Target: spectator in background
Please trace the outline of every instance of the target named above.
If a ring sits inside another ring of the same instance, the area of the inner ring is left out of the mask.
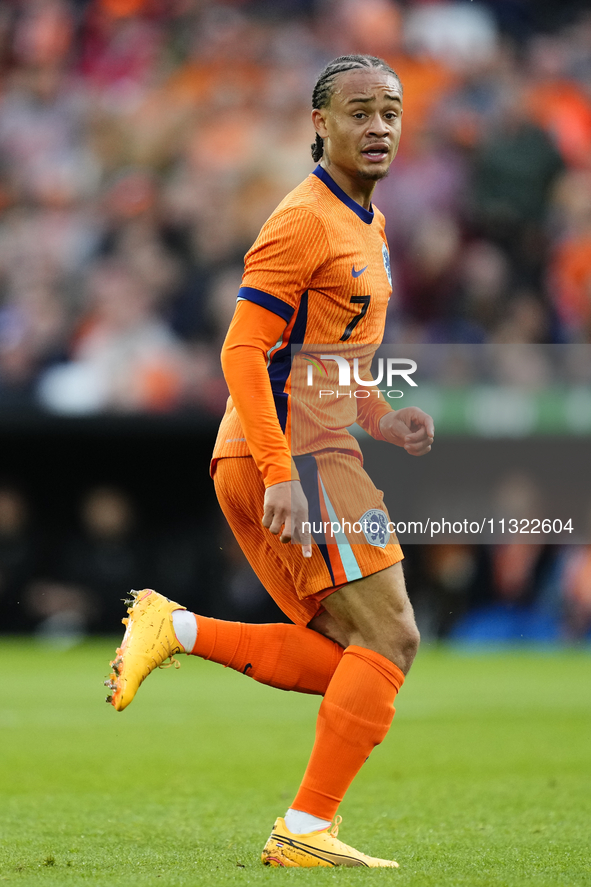
[[[90,272],[88,284],[89,300],[88,309],[74,333],[71,347],[73,362],[50,370],[42,380],[41,395],[47,405],[58,411],[72,409],[83,412],[95,409],[122,411],[167,411],[178,405],[184,383],[185,355],[178,340],[155,310],[153,294],[142,280],[124,263],[114,260],[102,260]]]
[[[85,602],[83,610],[87,617],[92,616],[93,629],[108,632],[112,630],[121,607],[121,598],[130,588],[143,588],[152,569],[150,546],[140,526],[134,501],[126,491],[117,487],[98,486],[87,491],[80,500],[77,524],[56,549],[52,566],[53,584],[69,591],[64,598],[66,608],[70,607],[73,589],[75,598]]]
[[[566,29],[561,34],[536,34],[529,40],[528,65],[525,75],[525,91],[528,113],[532,120],[545,131],[552,140],[566,165],[576,169],[589,168],[591,155],[591,99],[588,88],[588,80],[580,76],[577,63],[577,50],[583,50],[579,58],[582,63],[585,56],[585,37],[587,54],[590,47],[591,15],[587,12],[582,14],[578,27]]]
[[[554,248],[547,267],[547,284],[553,298],[554,305],[569,341],[591,342],[591,158],[588,170],[569,170],[562,178],[555,192],[553,203],[557,233]]]
[[[419,559],[415,555],[414,562],[419,578],[417,593],[412,602],[417,614],[417,622],[422,635],[436,639],[446,638],[465,615],[474,608],[484,606],[490,599],[491,593],[490,572],[487,548],[474,545],[446,544],[423,546]]]
[[[68,583],[36,579],[28,587],[25,594],[26,612],[35,624],[35,634],[40,640],[62,649],[66,649],[80,642],[87,635],[89,628],[96,624],[98,601],[93,599],[87,589]]]
[[[562,158],[545,132],[528,119],[523,91],[517,84],[512,93],[505,96],[500,108],[496,127],[475,151],[472,202],[472,215],[477,231],[502,247],[514,264],[516,278],[522,283],[536,286],[540,284],[543,264],[547,249],[544,225],[547,205],[552,193],[552,189],[564,167]]]
[[[591,639],[591,545],[583,546],[569,546],[562,552],[559,575],[560,589],[563,598],[562,619],[564,638],[569,641],[579,641],[585,639]]]
[[[13,630],[25,631],[28,627],[28,616],[25,604],[25,596],[27,587],[34,578],[39,567],[40,553],[39,538],[33,526],[30,504],[23,490],[11,484],[1,484],[0,489],[0,597],[5,624]]]
[[[68,325],[66,308],[55,287],[40,280],[28,279],[25,272],[22,280],[14,282],[14,289],[7,295],[5,303],[0,309],[0,405],[6,409],[30,409],[36,405],[35,391],[37,379],[45,368],[65,359],[67,352],[67,337]]]

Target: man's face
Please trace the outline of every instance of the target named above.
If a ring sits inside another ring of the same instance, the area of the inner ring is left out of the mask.
[[[313,111],[312,117],[316,130],[324,140],[324,151],[329,165],[334,164],[350,176],[367,180],[377,180],[386,176],[397,151],[401,134],[402,94],[399,82],[393,75],[380,69],[356,69],[337,76],[333,93],[328,107]]]

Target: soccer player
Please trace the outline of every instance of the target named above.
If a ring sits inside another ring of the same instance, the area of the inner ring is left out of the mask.
[[[388,441],[419,457],[430,450],[434,434],[432,418],[414,406],[394,411],[383,398],[334,397],[321,411],[304,407],[301,421],[294,418],[292,346],[312,343],[375,350],[382,340],[391,282],[383,215],[370,202],[377,181],[386,175],[397,151],[401,132],[402,86],[395,72],[380,58],[353,55],[337,58],[321,74],[314,89],[312,120],[317,136],[311,152],[319,165],[273,212],[247,256],[236,310],[223,347],[222,364],[230,395],[213,454],[211,470],[221,508],[257,575],[293,624],[247,625],[197,616],[152,590],[133,592],[125,636],[111,667],[109,702],[119,711],[129,705],[143,679],[167,658],[182,652],[215,661],[277,688],[321,695],[314,746],[299,790],[284,818],[279,816],[261,855],[264,863],[277,866],[337,866],[397,867],[396,861],[370,857],[339,841],[337,809],[347,789],[373,748],[385,738],[394,714],[393,703],[416,654],[419,636],[405,587],[399,543],[387,532],[388,517],[381,495],[363,469],[360,448],[346,428],[356,421],[377,439]],[[331,534],[323,531],[335,515],[352,515],[355,526]]]

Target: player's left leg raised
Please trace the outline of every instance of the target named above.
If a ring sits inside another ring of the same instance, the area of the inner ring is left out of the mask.
[[[168,658],[180,653],[192,654],[221,664],[247,675],[257,681],[280,689],[320,695],[324,695],[343,654],[342,647],[316,631],[297,625],[283,623],[259,625],[224,621],[197,615],[153,590],[147,589],[140,592],[133,591],[127,618],[123,620],[127,627],[123,640],[111,665],[114,670],[105,684],[113,692],[107,699],[119,712],[129,705],[144,679]]]

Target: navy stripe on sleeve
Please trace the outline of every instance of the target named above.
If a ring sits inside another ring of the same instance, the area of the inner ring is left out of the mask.
[[[237,300],[246,300],[257,304],[279,316],[287,322],[291,320],[295,309],[290,305],[276,297],[252,287],[243,286],[239,290]]]
[[[289,338],[282,347],[274,352],[268,366],[268,371],[275,402],[278,419],[282,429],[285,433],[288,413],[288,395],[285,391],[285,386],[292,369],[292,346],[302,344],[305,339],[308,311],[308,290],[302,296],[295,321]]]

